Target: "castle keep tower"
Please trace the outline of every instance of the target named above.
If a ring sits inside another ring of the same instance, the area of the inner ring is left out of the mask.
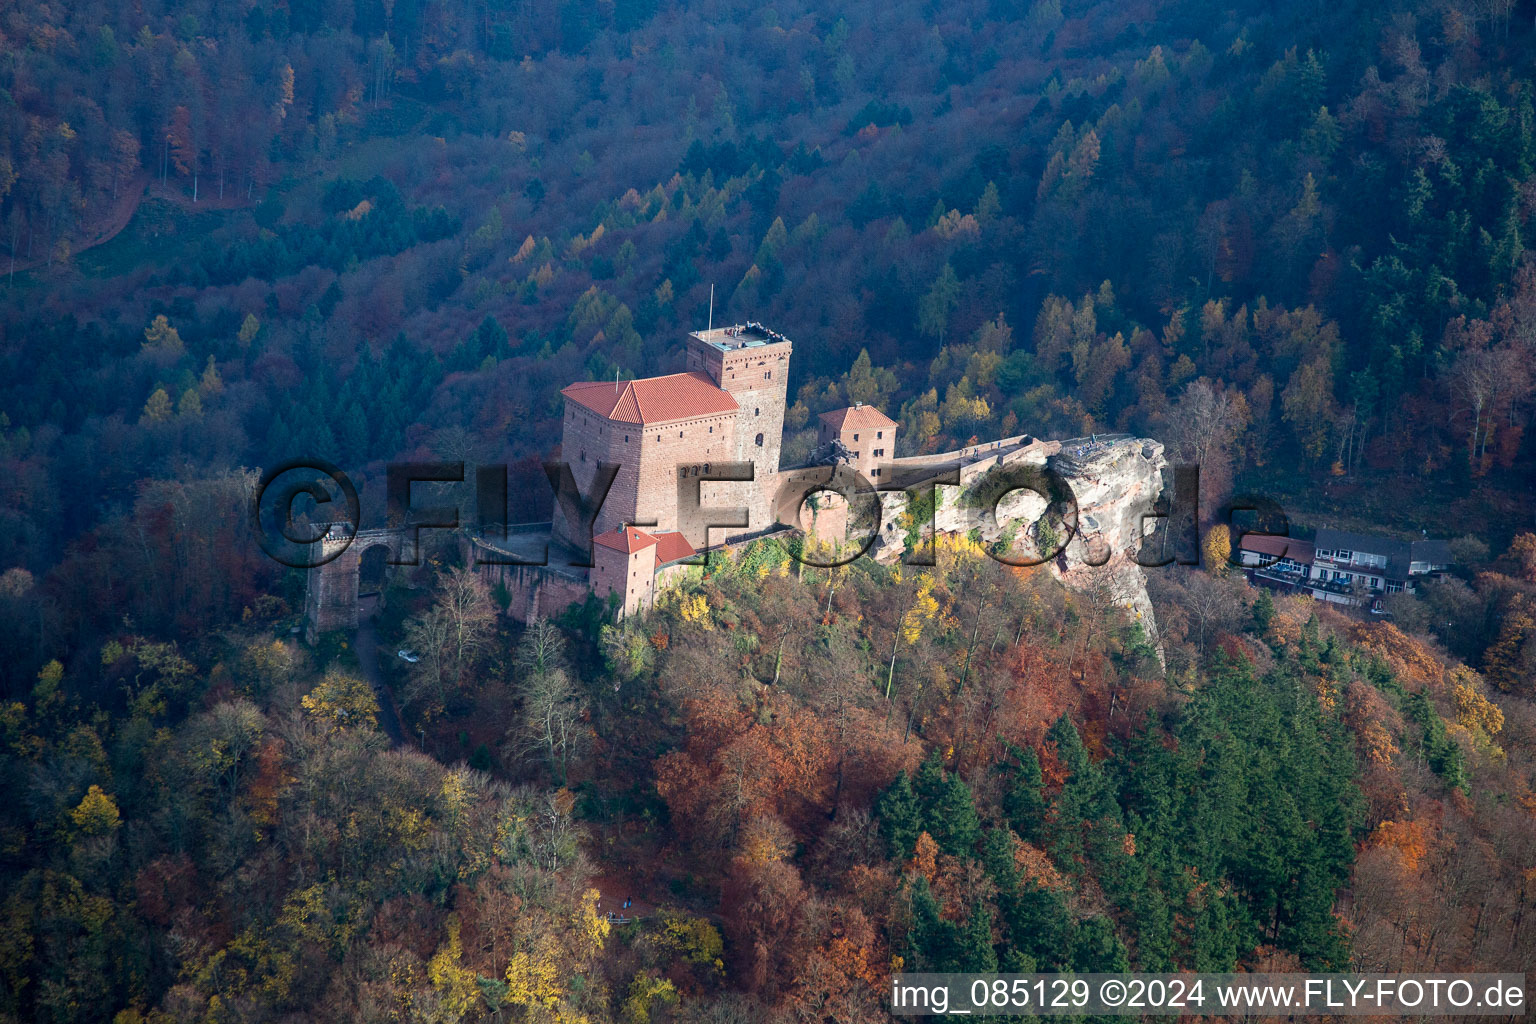
[[[601,535],[623,526],[643,526],[654,534],[697,529],[678,520],[679,472],[695,477],[708,474],[713,466],[729,462],[752,463],[755,483],[714,483],[700,496],[707,507],[748,507],[750,519],[742,534],[772,527],[771,493],[779,466],[791,342],[756,323],[695,332],[689,336],[686,372],[624,382],[579,382],[566,387],[562,453],[583,495],[590,492],[600,463],[613,463],[619,468],[592,530]],[[585,551],[588,538],[556,503],[552,538],[564,546]],[[689,536],[689,543],[701,548],[718,536]]]
[[[687,370],[704,374],[735,399],[739,408],[732,461],[754,463],[755,483],[750,501],[751,532],[773,525],[770,488],[779,467],[791,345],[791,340],[757,323],[750,323],[690,333],[688,343]]]
[[[736,449],[734,432],[739,411],[736,401],[702,373],[684,373],[617,383],[581,381],[562,390],[566,399],[562,454],[583,494],[590,492],[599,462],[618,464],[619,470],[598,515],[593,534],[602,534],[627,523],[668,532],[679,528],[677,512],[678,474],[681,468],[697,477],[707,465],[731,460]],[[588,541],[556,504],[553,529],[555,540],[583,551]]]

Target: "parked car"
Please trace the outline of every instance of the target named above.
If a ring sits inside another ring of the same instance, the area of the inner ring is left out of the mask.
[[[419,662],[421,656],[416,652],[409,649],[400,649],[397,653],[399,658],[413,664]]]

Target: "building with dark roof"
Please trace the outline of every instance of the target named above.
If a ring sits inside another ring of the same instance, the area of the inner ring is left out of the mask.
[[[1418,579],[1449,570],[1453,563],[1448,544],[1443,540],[1406,541],[1327,527],[1319,528],[1312,543],[1291,538],[1246,534],[1239,541],[1236,557],[1253,582],[1308,592],[1318,599],[1341,604],[1378,606],[1383,594],[1413,592]]]
[[[1298,574],[1309,572],[1314,559],[1314,547],[1312,543],[1288,537],[1251,534],[1245,534],[1240,540],[1237,556],[1240,564],[1246,568],[1269,568]]]

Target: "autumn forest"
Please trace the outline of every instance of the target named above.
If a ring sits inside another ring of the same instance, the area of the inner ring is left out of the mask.
[[[1536,514],[1536,155],[1536,3],[1529,1],[898,0],[825,6],[721,0],[0,0],[0,792],[0,1022],[522,1021],[573,1024],[861,1024],[881,1020],[893,971],[1536,971]],[[1215,528],[1200,563],[1147,571],[1155,627],[1126,610],[1099,575],[1068,589],[1048,568],[1001,565],[971,535],[939,535],[937,564],[806,565],[781,534],[717,557],[643,614],[619,619],[597,599],[524,624],[449,543],[377,578],[379,613],[357,630],[302,637],[306,576],[263,555],[245,510],[262,469],[300,455],[342,465],[379,510],[390,460],[510,465],[515,522],[550,519],[541,460],[559,454],[562,386],[681,371],[684,335],[710,318],[764,321],[795,340],[782,458],[797,466],[813,453],[818,414],[862,401],[898,421],[897,455],[940,453],[990,438],[1127,432],[1163,441],[1171,462],[1199,464],[1202,527],[1236,494],[1274,498],[1299,538],[1325,527],[1450,540],[1456,565],[1372,613],[1252,586]]]

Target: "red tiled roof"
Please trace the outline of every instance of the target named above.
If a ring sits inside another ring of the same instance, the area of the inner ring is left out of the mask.
[[[872,406],[859,405],[822,413],[819,420],[837,431],[852,429],[871,429],[897,426],[896,422]]]
[[[667,532],[654,535],[657,543],[656,558],[658,566],[684,558],[692,557],[697,554],[696,550],[681,532]]]
[[[628,554],[634,553],[657,544],[657,538],[631,526],[614,529],[593,538],[593,543]]]
[[[1315,549],[1313,543],[1287,537],[1267,535],[1245,534],[1239,544],[1240,550],[1250,551],[1272,557],[1286,557],[1303,564],[1313,562]]]
[[[681,532],[666,532],[653,535],[631,526],[626,526],[608,531],[593,538],[595,544],[630,555],[654,547],[654,567],[697,555],[697,551]]]
[[[578,382],[565,387],[561,393],[568,399],[609,420],[635,424],[654,424],[738,411],[739,407],[734,398],[716,386],[710,378],[698,371],[618,383],[600,382]]]

